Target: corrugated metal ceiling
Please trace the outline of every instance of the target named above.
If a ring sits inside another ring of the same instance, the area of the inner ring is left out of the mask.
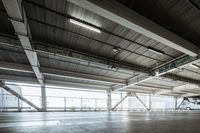
[[[25,4],[29,18],[33,39],[54,44],[81,51],[102,56],[107,58],[111,58],[126,62],[138,64],[144,66],[151,67],[157,63],[157,62],[161,63],[166,62],[182,54],[181,53],[168,47],[153,40],[119,25],[104,18],[86,10],[82,8],[67,2],[66,3],[61,0],[55,4],[55,0],[39,2],[42,6],[45,6],[53,10],[63,14],[68,14],[72,16],[96,25],[101,27],[101,28],[109,30],[110,32],[133,41],[133,42],[130,42],[121,38],[105,33],[98,34],[75,25],[68,22],[69,20],[55,13],[42,9],[39,7],[29,3]],[[161,56],[157,54],[148,51],[146,46],[150,46],[156,49],[160,50],[164,52],[169,55]],[[113,55],[112,50],[115,45],[124,49],[116,56]],[[134,42],[139,43],[140,45],[133,43]],[[52,26],[47,26],[48,23]]]
[[[104,82],[99,83],[101,82],[89,81],[78,79],[69,78],[57,77],[50,76],[48,75],[49,76],[46,75],[44,76],[47,81],[48,79],[51,80],[57,80],[67,82],[78,83],[82,83],[94,85],[111,86],[110,87],[113,85],[116,85],[113,83],[114,84],[110,83],[104,83],[106,82],[102,83]]]
[[[28,59],[27,58],[23,50],[24,49],[20,49],[15,47],[8,47],[4,45],[0,45],[0,60],[2,61],[11,62],[23,64],[27,64],[29,65]]]
[[[76,60],[71,60],[66,58],[53,55],[41,54],[40,52],[38,55],[41,66],[45,67],[49,67],[58,69],[71,71],[76,72],[87,73],[96,75],[100,75],[103,76],[116,78],[117,77],[123,79],[127,79],[135,75],[134,73],[122,72],[108,68],[104,68],[96,66],[91,66],[87,64],[85,64],[85,65],[80,62],[74,61]]]
[[[0,26],[0,32],[3,33],[14,35],[15,34],[14,29],[12,26],[11,22],[9,21],[8,16],[2,3],[2,1],[0,1],[0,19],[1,17]]]
[[[29,24],[33,39],[33,41],[39,41],[75,50],[116,60],[120,62],[126,62],[131,64],[135,64],[148,67],[150,68],[168,61],[183,54],[158,42],[133,31],[86,10],[73,4],[69,3],[65,0],[29,0],[41,5],[40,7],[26,2],[24,3],[29,21]],[[192,34],[199,35],[199,28],[194,28],[198,23],[199,12],[192,6],[185,3],[187,2],[160,0],[156,0],[148,1],[149,5],[147,5],[143,6],[148,8],[141,12],[143,8],[139,8],[146,2],[135,0],[134,5],[130,7],[158,23],[162,23],[163,26],[177,33],[182,32],[182,36],[189,40],[189,42],[192,37],[195,44],[200,40],[195,37],[190,35]],[[40,64],[43,67],[48,67],[58,69],[91,74],[122,79],[128,79],[135,76],[136,73],[122,72],[114,69],[97,67],[87,65],[75,60],[71,60],[63,57],[37,52]],[[3,61],[14,62],[24,64],[29,64],[29,63],[22,49],[0,46],[0,60]],[[62,14],[72,16],[100,27],[114,34],[110,34],[107,32],[103,32],[99,34],[93,32],[69,23],[68,18],[63,17]],[[14,31],[3,6],[1,1],[0,4],[0,16],[2,20],[0,23],[0,33],[7,34],[14,36]],[[150,85],[156,87],[161,87],[170,89],[173,87],[185,84],[175,81],[170,81],[160,78],[154,78],[156,79],[149,80],[139,84],[140,85]],[[200,76],[199,69],[191,69],[190,67],[186,67],[184,71],[175,71],[174,73],[181,76],[193,78],[199,80]],[[74,82],[103,85],[103,84],[95,82],[80,80],[76,80],[68,78],[57,78],[49,76],[45,76],[46,79],[57,79],[70,82]],[[164,23],[163,20],[167,20],[159,15],[163,12],[172,18],[181,17],[174,22]],[[10,75],[35,77],[34,74],[15,73],[3,70],[0,73]],[[163,51],[166,55],[161,56],[147,50],[148,46],[158,50]],[[156,90],[151,88],[147,89],[136,86],[135,91],[140,90],[144,92],[150,92]],[[120,54],[114,55],[112,51],[113,47],[121,47]],[[153,16],[150,14],[156,12],[154,11],[161,8],[162,12],[158,13]],[[185,30],[181,28],[184,24],[188,24]],[[42,9],[44,6],[53,11],[47,11],[47,9]],[[110,86],[114,84],[105,83],[104,85]],[[177,24],[179,21],[183,22],[178,27]],[[172,92],[171,94],[178,95],[178,92]],[[150,5],[154,3],[155,5],[154,9]],[[124,2],[130,2],[130,0],[119,1]],[[166,11],[169,7],[171,11]],[[138,7],[134,6],[138,4]]]
[[[115,0],[137,12],[142,15],[151,20],[164,27],[195,44],[200,47],[200,37],[199,39],[200,33],[200,29],[199,25],[200,21],[200,4],[199,0],[152,0],[148,1],[144,0]]]

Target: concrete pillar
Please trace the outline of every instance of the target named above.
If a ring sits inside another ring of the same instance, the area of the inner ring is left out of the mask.
[[[66,113],[67,108],[66,110],[66,97],[64,97],[64,110]]]
[[[18,108],[18,112],[21,112],[20,99],[17,97]]]
[[[41,111],[45,112],[46,110],[47,103],[46,98],[46,88],[47,87],[43,86],[41,88],[41,94],[42,106],[42,110]]]
[[[120,100],[122,100],[123,96],[122,92],[120,95]],[[121,104],[121,110],[123,110],[123,104]]]
[[[81,112],[83,108],[83,104],[82,106],[83,102],[83,99],[81,97]]]
[[[149,94],[149,109],[150,111],[152,107],[152,103],[151,94]]]
[[[175,109],[176,111],[177,109],[177,97],[174,97]]]
[[[112,107],[112,103],[111,94],[111,90],[107,90],[107,110],[110,111]]]
[[[97,109],[97,99],[95,97],[95,112]]]

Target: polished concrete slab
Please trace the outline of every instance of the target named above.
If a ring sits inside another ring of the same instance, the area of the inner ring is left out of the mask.
[[[200,133],[200,111],[187,111],[181,112],[178,111],[174,112],[109,112],[49,112],[44,113],[40,112],[34,112],[4,113],[6,112],[0,113],[0,133]]]

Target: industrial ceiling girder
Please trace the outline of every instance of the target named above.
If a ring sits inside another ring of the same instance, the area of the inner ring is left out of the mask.
[[[182,52],[186,54],[194,57],[198,55],[200,51],[199,52],[199,47],[187,41],[173,33],[153,22],[133,11],[129,9],[124,7],[124,6],[113,0],[68,0],[71,2],[77,5],[95,13],[106,18],[110,20],[126,27],[144,35],[175,49]]]
[[[22,1],[20,0],[2,0],[2,1],[4,5],[10,20],[13,26],[18,37],[26,55],[31,65],[35,75],[36,75],[36,77],[41,86],[45,86],[44,85],[43,77],[44,78],[39,69],[40,66],[39,63],[38,59],[37,54],[33,49],[31,43],[31,34],[30,32],[28,22],[27,24],[26,14],[23,7],[22,6]]]
[[[37,52],[45,52],[49,54],[60,55],[64,57],[71,58],[74,60],[74,59],[78,59],[80,61],[84,61],[88,62],[88,58],[89,59],[90,64],[95,61],[96,58],[92,56],[92,58],[91,60],[90,55],[81,53],[76,53],[78,52],[69,49],[65,50],[64,50],[60,48],[52,48],[48,45],[46,45],[39,43],[34,43],[38,46],[36,48],[35,46]],[[137,69],[137,65],[135,68],[133,64],[131,64],[132,66],[129,65],[127,68],[126,64],[121,65],[118,61],[118,65],[116,64],[114,65],[119,66],[119,68],[123,68],[124,70],[128,70],[130,72],[135,72],[131,69],[133,68],[136,72],[144,72],[148,74],[145,74],[140,74],[136,77],[132,77],[134,78],[128,80],[129,85],[130,84],[132,83],[137,84],[138,80],[139,82],[141,78],[142,79],[146,80],[147,77],[151,78],[150,74],[150,70],[149,73],[147,68],[143,68]],[[199,81],[188,78],[183,77],[175,75],[176,74],[165,74],[161,76],[179,81],[187,82],[190,83],[199,84]],[[11,42],[16,44],[10,44],[11,47],[17,47],[18,41],[13,39]],[[72,54],[69,56],[68,52],[75,52],[75,54],[77,54],[84,55],[82,56],[78,56],[73,57]],[[1,37],[1,39],[4,43],[2,45],[9,43],[10,42],[5,42],[10,39],[3,37]],[[99,66],[102,65],[108,65],[106,64],[105,64],[101,61],[97,61],[96,64],[97,62]],[[122,85],[119,87],[118,85],[118,88],[125,86],[126,85]],[[44,47],[46,47],[46,49],[50,49],[48,51],[43,48]],[[81,57],[85,56],[87,56],[82,59]],[[181,60],[182,60],[182,58],[178,58]],[[139,77],[141,76],[145,78],[143,78]],[[159,67],[155,68],[158,69],[159,69]],[[87,58],[86,58],[88,55],[89,57]],[[187,64],[187,61],[183,61],[186,62]],[[101,60],[103,59],[101,58],[100,58]],[[167,63],[166,63],[167,65],[169,64]],[[58,51],[60,52],[55,52]],[[184,55],[183,58],[185,57]],[[114,63],[116,62],[111,62]],[[173,62],[168,62],[171,63]],[[159,66],[162,67],[164,66]],[[177,68],[172,68],[175,69]],[[54,54],[53,52],[54,50]],[[98,57],[97,59],[99,59]],[[184,65],[183,63],[182,65]],[[117,69],[119,70],[121,69]],[[153,70],[155,70],[154,68]]]
[[[99,76],[90,74],[74,72],[70,71],[63,70],[59,70],[51,68],[40,67],[41,73],[44,75],[56,77],[60,77],[76,79],[87,81],[92,81],[102,83],[119,84],[125,84],[125,80],[114,78],[107,77],[103,76]],[[0,61],[0,69],[14,71],[29,73],[33,73],[33,72],[30,66],[22,64],[13,63]]]
[[[69,82],[57,80],[45,80],[45,86],[62,86],[63,88],[65,87],[66,89],[69,88],[90,89],[102,90],[106,90],[110,88],[109,86],[98,85],[94,85],[83,83],[79,83]],[[33,84],[37,84],[37,79],[29,77],[18,76],[6,75],[0,74],[0,80],[3,81],[13,82],[22,83]]]
[[[181,57],[176,60],[171,62],[171,61],[164,65],[158,68],[152,69],[152,70],[150,74],[141,74],[134,77],[131,82],[126,85],[118,87],[117,89],[115,86],[114,90],[118,90],[123,89],[134,86],[134,85],[145,81],[153,78],[157,76],[163,75],[174,70],[179,67],[184,67],[184,66],[189,64],[198,59],[199,59],[198,55],[200,51],[198,47],[164,28],[151,21],[147,19],[135,12],[131,10],[124,7],[115,1],[114,0],[108,1],[104,0],[98,1],[100,0],[68,0],[71,2],[95,13],[106,18],[135,31],[153,39],[175,49],[184,53],[188,55]]]
[[[110,87],[109,86],[97,85],[92,85],[88,86],[87,84],[81,83],[71,83],[64,81],[54,80],[56,81],[46,79],[46,84],[58,85],[67,86],[65,87],[83,88],[88,89],[86,88],[93,89],[99,89],[103,87],[103,89],[110,89]],[[150,94],[167,94],[165,93],[169,91],[172,92],[173,87],[171,90],[168,88],[164,88],[139,85],[137,85],[133,88],[135,89],[122,89],[125,91],[130,91],[139,93],[143,93],[144,92]],[[9,70],[13,71],[29,73],[33,73],[30,66],[26,65],[19,64],[6,62],[0,62],[0,69]],[[37,80],[35,78],[27,77],[16,76],[6,75],[2,75],[1,73],[0,78],[2,80],[7,81],[31,83],[33,84],[37,83]],[[60,73],[55,73],[55,71],[53,75],[51,73],[51,71],[54,71],[55,69],[48,69],[50,75],[54,76],[60,76],[64,77],[66,76],[62,73],[66,73],[68,71],[60,71]],[[113,84],[119,85],[121,84],[117,82],[113,82]],[[142,89],[138,90],[137,87],[140,87],[146,89],[144,90]],[[155,90],[157,91],[148,90],[151,88],[157,89]],[[43,66],[41,70],[45,70],[47,68],[43,68]],[[105,82],[103,80],[99,80],[99,82]],[[194,93],[196,92],[190,91],[190,93]],[[67,77],[73,78],[68,75]],[[98,82],[97,78],[95,81]],[[74,74],[77,76],[77,73]],[[87,80],[91,80],[89,79],[84,79]],[[74,78],[78,78],[80,77],[76,77]],[[198,85],[194,85],[192,86],[196,86]],[[71,74],[73,73],[71,72],[70,72]],[[92,79],[93,81],[95,80],[93,79]],[[89,75],[84,75],[87,76]],[[108,82],[110,82],[109,80]],[[90,78],[90,75],[89,76]],[[78,84],[80,85],[77,85]]]

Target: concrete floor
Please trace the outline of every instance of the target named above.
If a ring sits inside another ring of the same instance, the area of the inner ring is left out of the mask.
[[[35,112],[13,113],[0,113],[0,133],[200,133],[200,112],[194,111],[190,111],[186,112],[128,112],[130,113],[124,112],[115,112],[111,113],[105,112],[76,112],[72,113],[58,112],[54,113],[54,112],[41,113]]]

